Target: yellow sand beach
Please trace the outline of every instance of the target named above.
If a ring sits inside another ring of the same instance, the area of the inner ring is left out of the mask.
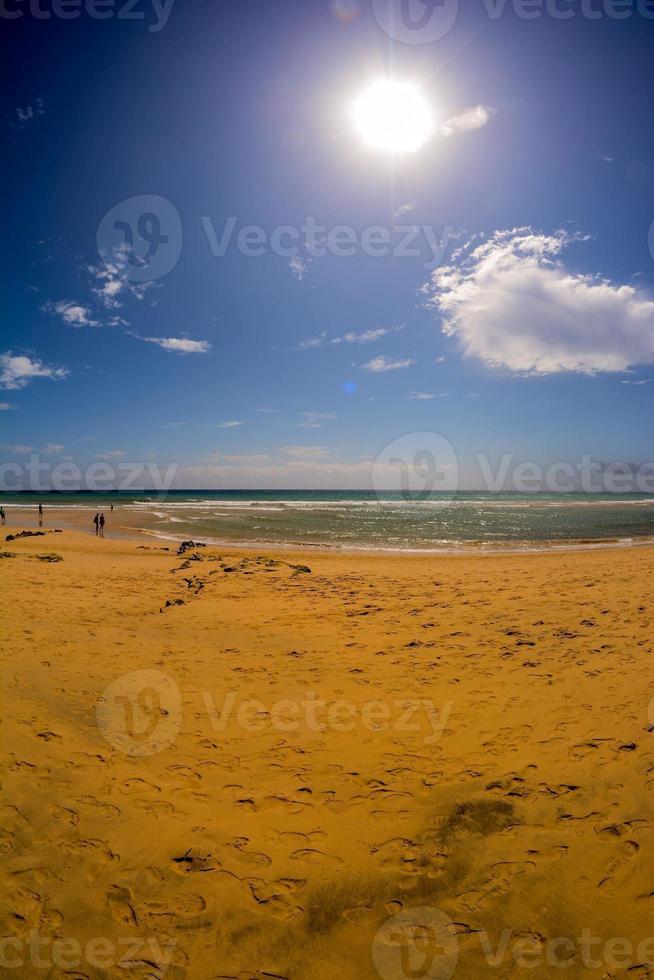
[[[2,902],[3,970],[8,976],[98,978],[369,980],[411,977],[621,977],[638,980],[654,976],[654,922],[652,593],[654,549],[473,557],[341,555],[189,548],[180,556],[171,542],[97,539],[68,529],[1,544],[3,705]]]

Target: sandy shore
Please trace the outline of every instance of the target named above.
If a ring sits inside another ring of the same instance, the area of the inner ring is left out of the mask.
[[[0,626],[3,676],[2,965],[8,976],[62,978],[300,978],[304,980],[515,977],[619,977],[637,980],[654,977],[654,915],[652,601],[654,549],[478,557],[317,555],[194,549],[181,556],[161,542],[95,538],[68,529],[0,544],[3,612]]]

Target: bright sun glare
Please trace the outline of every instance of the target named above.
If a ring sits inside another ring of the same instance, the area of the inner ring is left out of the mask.
[[[428,104],[418,87],[411,83],[391,80],[381,80],[372,84],[355,102],[352,111],[353,124],[359,135],[368,145],[387,152],[397,154],[415,152],[425,144],[431,135],[433,124],[432,113]]]

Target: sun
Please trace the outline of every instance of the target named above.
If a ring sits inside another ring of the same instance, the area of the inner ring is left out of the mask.
[[[419,88],[413,83],[387,79],[374,82],[361,94],[352,107],[352,120],[355,130],[363,141],[370,146],[391,154],[413,153],[420,149],[429,139],[433,130],[433,119],[430,107]]]

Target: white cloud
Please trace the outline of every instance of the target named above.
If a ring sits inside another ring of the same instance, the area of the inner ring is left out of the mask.
[[[325,447],[319,446],[293,445],[280,448],[280,452],[295,459],[310,460],[322,459],[328,455],[328,451]]]
[[[65,445],[61,444],[57,444],[49,443],[44,446],[41,450],[42,453],[50,455],[58,455],[65,449]]]
[[[167,351],[181,354],[202,353],[206,353],[210,351],[212,346],[208,341],[183,338],[143,337],[139,338],[149,343],[155,344]],[[138,336],[133,333],[132,336]]]
[[[320,428],[325,422],[334,421],[338,417],[332,413],[303,412],[299,414],[303,420],[299,423],[300,427],[313,428]]]
[[[120,458],[126,455],[124,450],[116,450],[114,451],[108,451],[101,453],[96,454],[95,458],[100,460],[109,461]]]
[[[403,215],[411,212],[415,210],[415,202],[406,202],[398,206],[395,211],[395,218],[399,218]]]
[[[272,457],[267,454],[240,454],[232,455],[214,454],[212,457],[219,461],[221,460],[225,463],[231,465],[260,466],[264,466],[272,461]]]
[[[94,281],[91,290],[106,309],[117,309],[121,307],[127,294],[139,300],[143,299],[148,289],[155,288],[158,284],[154,281],[137,282],[130,279],[132,269],[131,258],[134,251],[126,244],[113,249],[111,252],[103,251],[101,255],[104,264],[95,266],[91,265],[86,268]]]
[[[419,392],[414,391],[409,393],[406,397],[410,400],[431,400],[436,397],[433,393]]]
[[[62,367],[58,368],[49,366],[38,360],[22,355],[15,355],[10,351],[0,355],[0,388],[7,390],[23,389],[33,378],[49,378],[55,380],[61,380],[67,377],[69,373],[67,369]]]
[[[229,420],[218,423],[218,428],[223,429],[227,429],[239,427],[245,424],[243,421],[235,420]]]
[[[495,111],[490,107],[480,104],[466,109],[452,117],[444,124],[441,131],[444,136],[448,137],[457,132],[477,130],[487,125]]]
[[[308,269],[310,259],[303,259],[298,253],[290,258],[289,265],[292,275],[300,281],[303,279]]]
[[[33,104],[26,105],[25,107],[16,107],[15,112],[15,119],[11,120],[10,125],[12,129],[23,129],[29,123],[36,118],[45,114],[45,105],[43,99],[37,97]]]
[[[362,369],[374,373],[384,372],[406,368],[416,363],[411,359],[396,359],[388,357],[383,354],[374,358],[370,361],[361,365]]]
[[[624,371],[633,366],[654,362],[654,299],[632,285],[616,285],[596,275],[586,275],[570,271],[559,257],[565,248],[578,239],[561,231],[546,235],[525,227],[508,231],[498,231],[480,244],[472,242],[454,254],[455,264],[436,270],[424,291],[441,315],[444,334],[457,339],[464,353],[478,358],[491,367],[507,368],[517,373],[542,375],[570,371],[586,373]]]
[[[0,402],[0,411],[5,411],[12,410],[14,406],[7,402]]]
[[[90,309],[77,302],[71,301],[60,301],[56,302],[47,302],[42,308],[43,311],[58,316],[68,325],[75,327],[95,327],[100,325],[99,321],[93,319]]]
[[[620,383],[628,385],[641,386],[649,383],[649,379],[642,379],[640,380],[622,380]]]
[[[318,348],[330,345],[339,345],[345,343],[372,343],[391,333],[402,331],[406,325],[402,324],[397,326],[385,327],[378,327],[373,329],[369,329],[360,333],[350,332],[340,336],[329,339],[324,331],[317,337],[305,339],[299,343],[297,349],[301,350]]]
[[[21,455],[26,455],[32,453],[33,447],[28,445],[16,444],[10,444],[8,445],[3,445],[2,448],[3,450],[14,454]]]

